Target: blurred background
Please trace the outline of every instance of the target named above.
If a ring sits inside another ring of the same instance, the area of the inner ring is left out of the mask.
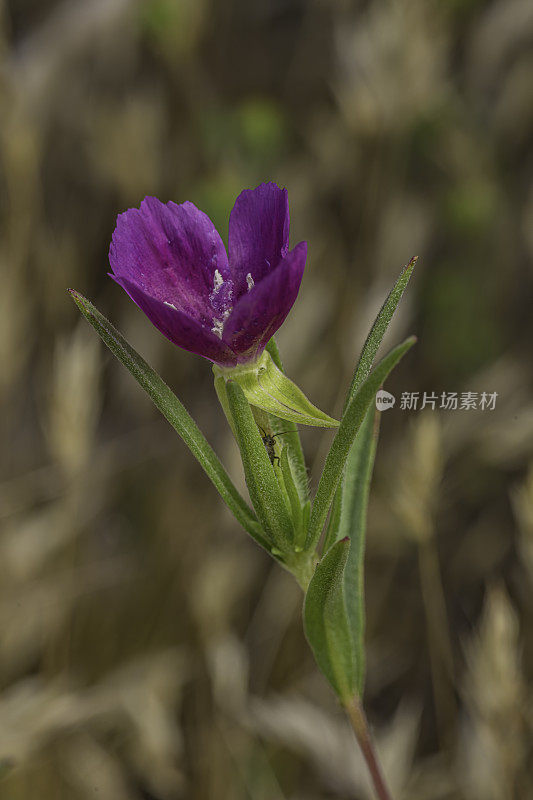
[[[176,390],[244,491],[237,453],[215,397],[209,363],[171,346],[106,275],[108,247],[117,214],[152,193],[162,200],[192,201],[208,213],[226,238],[228,213],[240,190],[270,179],[288,187],[292,219],[291,244],[307,239],[310,253],[300,297],[277,339],[289,374],[321,408],[337,414],[370,323],[404,263],[421,256],[386,345],[414,332],[420,340],[387,384],[398,403],[383,416],[369,515],[367,564],[368,646],[367,707],[394,797],[412,800],[526,800],[533,797],[533,407],[531,357],[533,338],[533,6],[529,0],[117,0],[12,0],[1,4],[0,253],[0,797],[4,800],[211,800],[366,800],[372,796],[351,732],[315,665],[302,635],[300,589],[238,527],[196,462],[122,366],[109,355],[66,295],[68,285],[90,297]],[[494,410],[400,410],[402,392],[498,392]],[[303,434],[314,489],[331,434],[307,428]]]

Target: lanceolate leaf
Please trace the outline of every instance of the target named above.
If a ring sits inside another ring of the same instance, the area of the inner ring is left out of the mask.
[[[360,498],[365,496],[363,489],[368,474],[368,485],[371,477],[377,440],[379,414],[373,402],[369,408],[350,449],[343,475],[343,479],[336,492],[322,551],[326,552],[336,541],[347,536],[352,540],[354,515],[360,504]]]
[[[365,630],[364,575],[364,561],[366,534],[366,522],[369,493],[377,442],[379,413],[372,404],[368,410],[362,425],[349,453],[345,468],[344,478],[341,489],[342,493],[341,511],[337,533],[338,538],[350,537],[351,545],[345,573],[345,591],[348,616],[355,649],[357,672],[357,687],[360,695],[363,691],[365,660],[364,638]]]
[[[396,283],[381,308],[366,340],[353,376],[351,384],[345,403],[345,407],[357,391],[370,372],[375,357],[393,316],[406,288],[418,258],[414,256],[402,271]]]
[[[292,549],[294,534],[293,526],[285,498],[282,492],[252,413],[250,406],[239,384],[234,381],[228,381],[226,385],[228,403],[241,454],[246,480],[251,500],[263,528],[270,537],[278,550],[282,553]]]
[[[369,406],[379,388],[394,367],[415,342],[415,338],[411,337],[391,351],[375,368],[348,403],[339,428],[330,448],[316,494],[312,509],[306,548],[311,549],[317,545],[347,459],[350,449]]]
[[[143,389],[148,393],[157,407],[180,436],[197,459],[236,518],[245,530],[265,549],[270,550],[270,546],[255,516],[232,482],[220,461],[192,418],[178,399],[161,378],[144,360],[102,314],[89,301],[76,291],[69,290],[77,306],[115,356],[123,363]]]
[[[317,566],[308,588],[304,604],[304,625],[306,635],[319,667],[332,686],[342,702],[347,703],[353,696],[356,689],[356,668],[354,647],[346,608],[344,588],[344,572],[349,553],[350,541],[346,538],[336,543],[325,555]]]
[[[295,532],[300,532],[302,526],[303,516],[303,512],[291,468],[288,452],[288,447],[284,446],[281,452],[280,461],[280,466],[282,471],[283,481],[290,504],[291,514],[294,524]]]
[[[345,581],[348,614],[356,652],[358,691],[362,692],[364,677],[364,630],[365,620],[364,597],[364,553],[366,533],[366,512],[377,439],[377,413],[372,404],[350,450],[344,473],[335,493],[324,545],[324,553],[337,541],[347,536],[352,540]],[[413,257],[403,270],[381,309],[366,340],[345,401],[345,409],[369,373],[374,359],[396,309],[409,281],[417,260]]]
[[[366,340],[354,373],[350,388],[345,399],[344,410],[369,373],[375,357],[397,307],[407,286],[418,258],[414,256],[404,268],[380,310]],[[335,539],[341,538],[338,532],[342,501],[341,492],[341,485],[336,492],[328,525],[327,543],[331,544]]]

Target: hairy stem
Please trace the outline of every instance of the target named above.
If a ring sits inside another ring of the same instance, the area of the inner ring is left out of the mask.
[[[297,552],[290,558],[286,556],[285,565],[288,570],[292,573],[305,595],[317,564],[319,557],[317,553]]]
[[[349,718],[362,753],[367,765],[377,797],[381,800],[392,800],[392,797],[385,783],[380,764],[379,763],[367,719],[359,698],[355,697],[349,703],[345,705],[345,709]]]

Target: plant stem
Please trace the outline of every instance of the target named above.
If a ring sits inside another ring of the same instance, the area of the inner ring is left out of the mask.
[[[385,783],[380,764],[379,763],[367,719],[359,698],[355,697],[349,703],[344,706],[349,718],[362,753],[366,762],[377,796],[381,800],[392,800],[391,795]]]
[[[305,594],[307,590],[319,558],[317,553],[302,552],[293,554],[292,558],[287,557],[285,566],[293,575]]]

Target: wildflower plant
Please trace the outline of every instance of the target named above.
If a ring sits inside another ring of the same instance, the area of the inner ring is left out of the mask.
[[[374,395],[415,340],[409,337],[373,366],[377,351],[412,273],[416,258],[404,268],[373,324],[353,374],[339,422],[317,408],[286,375],[273,337],[296,300],[304,270],[308,246],[303,242],[289,250],[289,213],[287,191],[270,182],[239,194],[229,219],[228,252],[210,219],[190,202],[165,204],[148,196],[139,207],[119,215],[109,253],[112,277],[171,342],[213,362],[214,388],[238,444],[252,508],[242,497],[209,443],[175,394],[92,303],[75,291],[69,290],[80,311],[151,398],[194,455],[239,523],[279,564],[292,573],[304,591],[303,619],[306,636],[317,662],[349,716],[380,800],[390,798],[378,763],[362,703],[365,669],[364,559],[366,512],[378,432]],[[298,424],[336,429],[315,494],[311,499]]]

